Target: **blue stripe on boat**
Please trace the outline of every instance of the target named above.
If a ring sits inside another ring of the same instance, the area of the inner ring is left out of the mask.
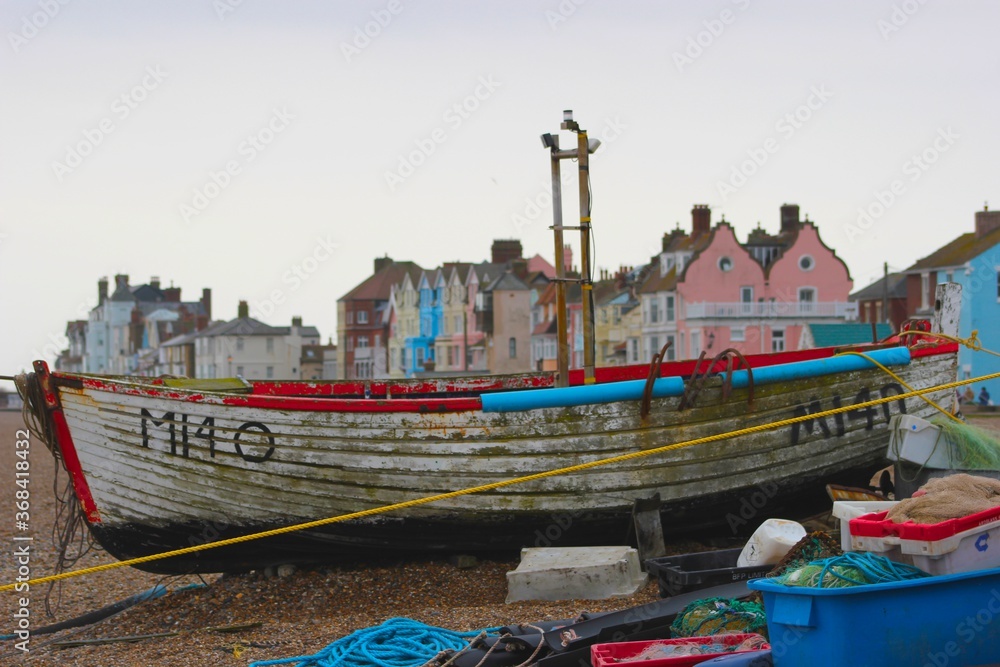
[[[557,388],[490,393],[482,394],[483,412],[504,412],[556,407],[565,407],[641,399],[645,383],[644,379],[602,384]],[[766,384],[874,368],[874,363],[858,355],[839,355],[828,358],[762,367],[753,370],[754,385]],[[911,358],[907,347],[895,347],[867,352],[868,356],[886,366],[909,365]],[[685,384],[680,377],[658,378],[654,383],[653,397],[682,396]],[[747,386],[748,371],[741,370],[733,372],[733,386],[739,388]]]

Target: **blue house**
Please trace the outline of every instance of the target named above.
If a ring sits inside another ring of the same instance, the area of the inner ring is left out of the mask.
[[[933,315],[936,285],[954,281],[962,286],[962,306],[959,335],[966,339],[975,330],[984,348],[1000,352],[1000,211],[990,211],[985,208],[975,213],[975,231],[963,234],[905,270],[907,277],[907,295],[909,311],[915,317],[928,318]],[[983,352],[974,352],[962,346],[959,353],[959,379],[965,379],[1000,372],[1000,358]],[[976,396],[984,385],[995,402],[1000,403],[1000,379],[972,385]]]
[[[430,272],[423,272],[417,284],[419,316],[419,330],[416,335],[407,337],[405,341],[407,366],[406,375],[410,378],[416,373],[428,370],[428,361],[435,362],[435,340],[442,330],[443,314],[443,293],[445,286],[445,276],[441,268]]]

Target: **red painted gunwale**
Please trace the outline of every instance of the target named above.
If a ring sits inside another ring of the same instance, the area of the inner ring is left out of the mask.
[[[326,412],[402,412],[421,413],[478,411],[483,408],[479,396],[471,395],[489,391],[551,387],[554,381],[551,374],[510,378],[453,378],[441,381],[348,383],[340,382],[276,381],[253,382],[251,394],[196,393],[163,387],[163,380],[152,379],[149,384],[138,384],[87,376],[76,376],[53,373],[54,381],[70,385],[82,382],[84,387],[97,391],[162,398],[184,402],[217,404],[265,409]],[[806,350],[746,356],[752,368],[830,357],[842,350],[835,348],[817,348]],[[648,365],[596,369],[598,383],[643,379],[648,375]],[[660,377],[691,375],[695,371],[696,360],[665,363],[661,369]],[[911,348],[911,356],[916,358],[957,352],[958,344],[950,342],[944,344]],[[570,384],[582,384],[582,370],[570,372]],[[725,370],[721,364],[713,368],[713,373]],[[406,397],[431,392],[432,396]],[[852,348],[862,352],[873,347]]]

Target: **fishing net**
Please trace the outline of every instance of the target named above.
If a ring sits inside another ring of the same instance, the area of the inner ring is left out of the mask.
[[[714,641],[703,643],[678,643],[670,644],[663,642],[657,642],[649,645],[633,657],[628,657],[628,662],[635,661],[657,660],[685,656],[695,656],[711,654],[757,650],[763,648],[767,642],[763,635],[753,634],[737,643],[728,643],[721,641]]]
[[[757,602],[733,600],[722,598],[707,598],[689,604],[676,618],[671,627],[673,637],[691,637],[738,633],[754,633],[766,635],[766,618],[763,605]]]
[[[841,555],[812,562],[787,572],[773,581],[789,586],[820,588],[843,588],[864,585],[908,580],[930,576],[926,573],[910,565],[899,563],[884,557],[869,553],[849,552]]]
[[[951,448],[951,461],[955,469],[972,470],[1000,470],[1000,442],[989,431],[967,423],[941,417],[930,419],[931,423],[940,428],[937,446],[947,443]]]
[[[808,534],[792,547],[789,551],[766,576],[771,577],[777,577],[789,571],[806,565],[810,562],[843,554],[839,542],[823,531],[815,531]]]
[[[960,473],[944,477],[932,479],[921,488],[921,494],[908,499],[901,500],[889,510],[886,518],[895,523],[911,521],[922,524],[931,524],[988,510],[1000,505],[1000,480]]]

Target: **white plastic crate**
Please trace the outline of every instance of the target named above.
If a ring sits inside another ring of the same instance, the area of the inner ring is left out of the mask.
[[[896,504],[896,501],[834,501],[832,513],[834,517],[840,519],[841,549],[846,552],[855,550],[852,546],[852,538],[849,526],[850,519],[877,512],[886,511]]]
[[[866,551],[877,553],[897,562],[910,564],[932,575],[952,574],[1000,567],[1000,520],[976,527],[939,540],[919,540],[903,539],[897,536],[871,537],[851,535],[852,549],[856,551]]]

